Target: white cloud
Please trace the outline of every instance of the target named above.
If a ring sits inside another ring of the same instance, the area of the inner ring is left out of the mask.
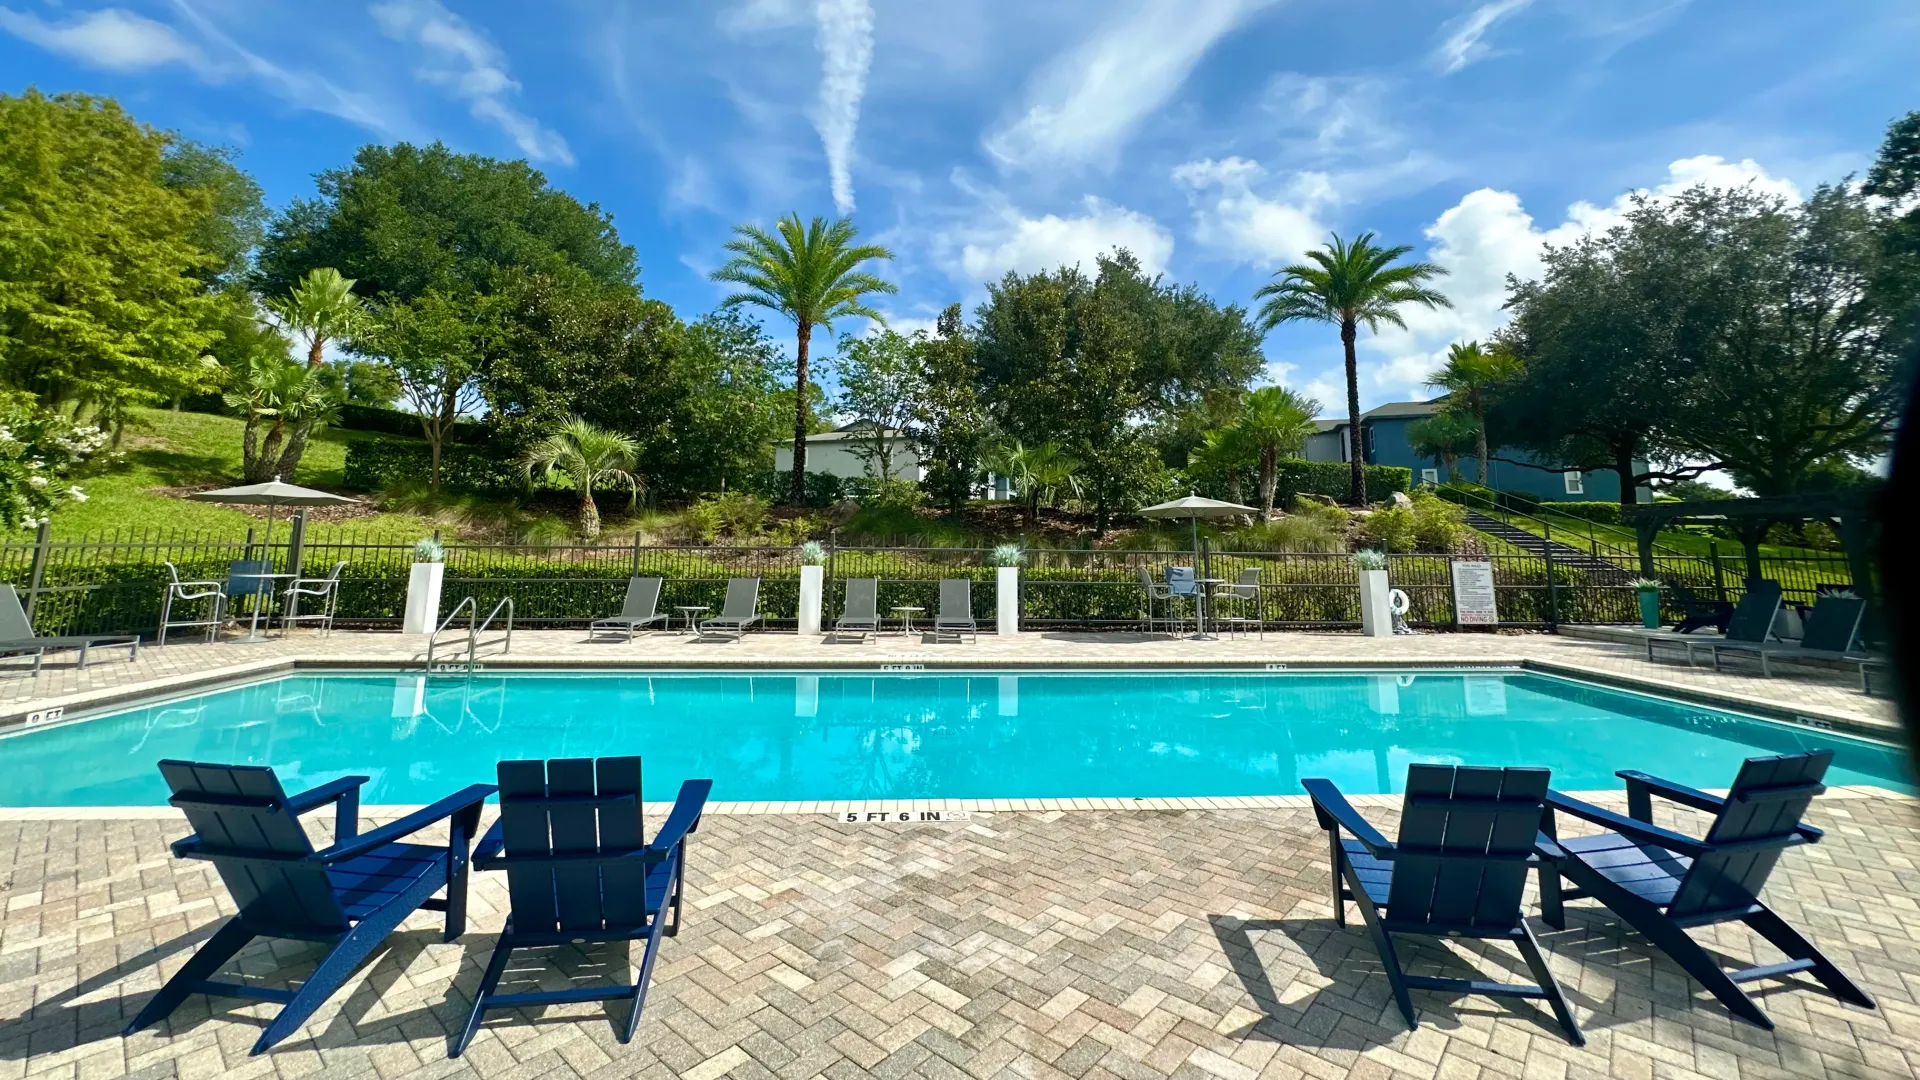
[[[1701,183],[1724,188],[1750,186],[1758,191],[1796,200],[1801,196],[1793,182],[1772,175],[1751,158],[1733,162],[1711,154],[1670,162],[1664,182],[1625,193],[1604,206],[1581,200],[1569,206],[1562,221],[1543,229],[1513,193],[1484,188],[1469,192],[1428,226],[1424,233],[1431,242],[1427,258],[1451,272],[1436,283],[1454,304],[1448,309],[1409,308],[1403,313],[1409,326],[1405,331],[1383,328],[1379,335],[1363,338],[1370,351],[1387,354],[1388,360],[1371,368],[1373,384],[1399,392],[1422,394],[1425,375],[1440,366],[1450,343],[1487,337],[1506,323],[1507,275],[1524,280],[1537,278],[1544,270],[1543,254],[1546,245],[1565,246],[1590,233],[1601,232],[1623,222],[1635,197],[1670,198]]]
[[[799,0],[746,0],[722,11],[717,20],[721,29],[730,35],[739,36],[765,31],[793,27],[805,21]]]
[[[507,99],[521,87],[508,73],[505,55],[492,42],[436,0],[391,0],[373,5],[369,11],[387,37],[421,46],[430,62],[415,71],[420,80],[444,88],[454,97],[467,101],[472,116],[501,128],[527,158],[573,164],[575,160],[564,138],[509,105]]]
[[[1272,0],[1187,0],[1183,3],[1139,0],[1075,48],[1056,58],[1031,84],[1022,114],[985,137],[985,148],[1006,167],[1030,169],[1054,165],[1076,165],[1107,159],[1129,136],[1141,120],[1176,91],[1211,46]]]
[[[1258,194],[1254,189],[1266,180],[1268,172],[1257,162],[1238,157],[1222,160],[1204,159],[1183,164],[1173,169],[1173,180],[1186,189],[1195,210],[1194,236],[1200,243],[1255,265],[1272,266],[1291,262],[1324,239],[1328,229],[1316,216],[1318,209],[1333,200],[1333,190],[1324,172],[1297,172],[1289,183],[1286,198],[1271,198]]]
[[[1492,55],[1493,51],[1483,40],[1488,31],[1500,20],[1529,6],[1533,0],[1493,0],[1482,4],[1453,24],[1453,30],[1435,51],[1432,60],[1443,74],[1452,74]]]
[[[196,69],[205,69],[207,61],[202,53],[169,26],[122,9],[110,8],[87,13],[63,23],[53,24],[33,15],[0,7],[0,29],[49,51],[64,55],[90,66],[119,71],[139,71],[171,63],[180,63]]]
[[[1095,258],[1117,247],[1132,251],[1149,275],[1163,272],[1175,244],[1171,233],[1148,216],[1090,195],[1083,199],[1084,213],[1065,217],[1050,213],[1036,218],[1025,216],[1009,205],[997,208],[995,223],[968,231],[959,247],[956,270],[967,279],[977,282],[996,279],[1009,270],[1024,272],[1050,271],[1064,265],[1079,265],[1091,271]]]
[[[816,13],[818,24],[816,43],[822,57],[822,76],[814,121],[827,155],[832,193],[838,211],[843,215],[853,211],[855,204],[850,172],[850,163],[860,107],[872,59],[874,15],[868,0],[817,0]]]

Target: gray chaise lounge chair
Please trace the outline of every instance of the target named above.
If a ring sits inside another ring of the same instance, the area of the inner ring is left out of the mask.
[[[939,608],[934,621],[934,636],[937,641],[942,635],[950,635],[958,639],[963,635],[971,635],[977,643],[978,627],[972,613],[970,579],[960,578],[956,579],[941,579],[939,587]]]
[[[749,627],[760,619],[757,610],[757,596],[761,579],[757,577],[737,577],[729,579],[721,615],[700,622],[698,627],[701,638],[712,636],[741,638]]]
[[[845,601],[843,613],[835,622],[833,632],[836,642],[843,631],[858,631],[862,637],[878,634],[880,628],[877,601],[878,579],[874,578],[848,579],[845,583]]]
[[[636,577],[630,577],[621,612],[617,617],[592,621],[589,627],[590,638],[599,635],[602,631],[625,632],[628,641],[632,641],[636,629],[657,623],[665,628],[669,616],[656,612],[664,579],[657,577]]]
[[[1693,665],[1695,651],[1731,642],[1765,643],[1771,635],[1781,604],[1781,587],[1778,582],[1766,579],[1757,579],[1749,582],[1745,593],[1736,606],[1723,638],[1666,632],[1648,634],[1644,637],[1647,659],[1653,660],[1656,645],[1677,646],[1685,651],[1688,664]]]
[[[103,645],[113,647],[125,646],[129,648],[129,662],[136,658],[140,639],[137,635],[78,635],[43,637],[34,632],[13,584],[0,584],[0,655],[14,655],[30,652],[34,654],[33,672],[38,675],[47,650],[77,649],[79,653],[78,666],[85,668],[90,648]]]
[[[1758,656],[1763,675],[1770,676],[1769,660],[1804,660],[1858,663],[1870,659],[1855,652],[1854,646],[1865,610],[1865,601],[1856,597],[1829,595],[1818,598],[1805,626],[1804,634],[1799,643],[1773,642],[1719,641],[1704,643],[1711,651],[1714,669],[1718,670],[1722,654]]]

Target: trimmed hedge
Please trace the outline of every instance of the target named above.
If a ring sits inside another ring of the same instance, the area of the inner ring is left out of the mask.
[[[1598,523],[1617,526],[1622,524],[1621,506],[1618,502],[1602,501],[1549,501],[1538,504],[1542,510],[1550,510],[1564,515]]]
[[[335,426],[349,430],[365,431],[416,438],[421,438],[422,432],[420,418],[414,414],[394,409],[349,403],[340,406]],[[455,421],[449,435],[449,442],[480,443],[485,436],[482,425],[469,420]]]
[[[359,490],[378,491],[403,481],[425,481],[431,472],[431,454],[426,444],[383,439],[364,439],[348,443],[344,473],[345,486]],[[442,487],[447,490],[494,494],[503,494],[524,489],[524,481],[514,459],[489,445],[448,444],[442,447]]]
[[[1350,464],[1346,462],[1321,462],[1295,458],[1282,458],[1277,462],[1276,505],[1289,506],[1298,495],[1307,494],[1346,500],[1351,494]],[[1412,485],[1412,469],[1378,465],[1366,465],[1364,471],[1368,500],[1379,501],[1393,492],[1410,492]]]

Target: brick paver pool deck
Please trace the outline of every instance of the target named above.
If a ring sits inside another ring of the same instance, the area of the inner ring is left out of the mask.
[[[160,1028],[122,1039],[119,1029],[233,907],[210,866],[167,857],[185,822],[167,808],[0,811],[0,1080],[22,1077],[665,1077],[805,1080],[862,1077],[1250,1080],[1264,1078],[1911,1077],[1920,1067],[1920,801],[1857,787],[1823,795],[1809,815],[1827,840],[1786,852],[1766,897],[1880,1000],[1876,1011],[1842,1005],[1803,978],[1754,986],[1777,1031],[1740,1024],[1666,958],[1591,902],[1572,904],[1564,933],[1534,923],[1590,1041],[1574,1049],[1534,1003],[1415,992],[1422,1027],[1406,1031],[1362,929],[1332,924],[1324,838],[1298,797],[1257,808],[998,812],[940,824],[843,824],[827,814],[712,813],[693,840],[685,931],[667,941],[640,1031],[628,1046],[614,1038],[625,1005],[496,1013],[462,1060],[445,1058],[506,911],[502,876],[477,875],[467,937],[442,945],[433,913],[419,914],[295,1037],[264,1057],[246,1056],[271,1007],[195,997]],[[1644,662],[1622,647],[1550,636],[1432,635],[1375,642],[1349,635],[1287,635],[1206,644],[1037,634],[961,647],[898,640],[837,647],[766,634],[729,647],[669,638],[586,646],[579,632],[516,633],[510,659],[549,666],[604,661],[643,664],[1001,664],[1348,663],[1525,663],[1872,726],[1891,720],[1885,702],[1860,696],[1840,672],[1770,679]],[[309,663],[395,663],[418,655],[419,638],[341,634],[256,645],[173,646],[4,683],[6,714]],[[1519,958],[1500,945],[1420,943],[1403,954],[1417,973],[1524,980]],[[621,971],[617,952],[566,950],[516,977],[549,985]],[[313,947],[255,943],[238,965],[271,985],[309,970]],[[1738,925],[1695,933],[1734,964],[1777,961],[1773,949]],[[1355,799],[1389,836],[1396,829],[1397,796]],[[1699,834],[1704,815],[1662,807],[1659,823]]]

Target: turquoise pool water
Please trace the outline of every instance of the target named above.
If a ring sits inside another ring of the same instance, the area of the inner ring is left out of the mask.
[[[646,797],[667,800],[684,777],[712,777],[715,799],[740,801],[910,798],[1219,796],[1299,793],[1300,777],[1329,776],[1351,793],[1398,791],[1409,762],[1546,765],[1565,791],[1617,787],[1614,770],[1639,767],[1697,787],[1724,787],[1743,757],[1829,745],[1839,751],[1828,784],[1872,784],[1915,791],[1901,752],[1877,744],[1534,674],[1056,673],[1007,674],[512,674],[430,678],[411,674],[303,674],[0,738],[0,806],[162,804],[167,796],[154,763],[164,757],[274,765],[291,791],[351,772],[373,777],[362,797],[372,803],[423,803],[470,782],[492,782],[495,762],[506,758],[642,754]]]

